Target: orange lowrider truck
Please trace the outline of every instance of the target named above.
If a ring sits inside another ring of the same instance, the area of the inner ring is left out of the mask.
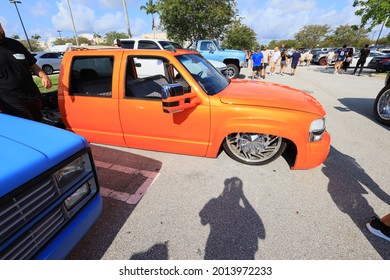
[[[59,78],[58,101],[61,116],[66,128],[87,138],[90,142],[206,157],[217,157],[222,148],[233,159],[246,164],[259,165],[270,163],[285,151],[292,156],[289,162],[292,169],[308,169],[318,166],[326,159],[330,146],[330,137],[325,126],[325,110],[315,98],[301,91],[280,85],[250,80],[227,79],[197,52],[184,50],[169,51],[153,50],[99,49],[101,50],[73,50],[66,53],[63,59]]]

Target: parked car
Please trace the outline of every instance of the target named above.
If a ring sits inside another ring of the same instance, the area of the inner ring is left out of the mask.
[[[37,60],[36,64],[40,67],[41,67],[44,72],[49,75],[54,73],[53,72],[55,71],[59,71],[63,56],[63,53],[59,52],[35,52],[37,53],[33,53],[33,54]]]
[[[326,65],[327,63],[326,57],[328,53],[330,50],[328,51],[321,51],[316,53],[313,57],[312,62],[318,64],[322,66]],[[348,47],[346,48],[348,52],[352,51],[355,54],[360,50],[353,47]],[[339,48],[334,48],[333,51],[335,52],[341,48],[342,47],[337,47]],[[333,62],[334,62],[336,58],[335,56]]]
[[[133,50],[118,48],[112,49],[70,51],[65,53],[59,78],[58,103],[62,120],[66,128],[87,138],[89,142],[198,156],[217,157],[222,149],[231,157],[239,162],[251,165],[262,165],[273,161],[286,151],[291,169],[307,169],[316,167],[326,159],[330,148],[330,134],[326,131],[325,118],[326,112],[319,102],[312,96],[302,91],[271,83],[237,79],[227,79],[197,52],[188,50],[165,51],[161,50]],[[139,73],[145,73],[146,63],[140,63],[140,59],[155,61],[155,67],[149,72],[147,77],[140,77]]]
[[[374,115],[377,121],[385,125],[390,126],[390,73],[388,73],[385,81],[385,85],[378,94],[375,100],[373,108]]]
[[[155,39],[143,38],[141,39],[133,38],[131,39],[119,39],[121,40],[116,39],[119,46],[123,48],[132,49],[149,49],[154,50],[158,49],[169,50],[173,51],[184,48],[181,45],[175,42],[164,39]],[[216,60],[208,59],[211,64],[223,74],[226,76],[227,74],[227,67],[225,63]]]
[[[367,68],[373,69],[377,71],[378,72],[383,72],[390,71],[390,54],[385,54],[387,55],[379,56],[375,57],[368,63]]]
[[[386,55],[387,54],[377,51],[370,51],[370,53],[366,60],[366,64],[365,62],[364,67],[367,67],[369,63],[374,57]],[[351,61],[350,66],[351,67],[355,67],[359,58],[359,53],[358,53],[354,55],[354,59]]]

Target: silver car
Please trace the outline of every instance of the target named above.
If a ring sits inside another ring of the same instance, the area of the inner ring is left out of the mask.
[[[54,71],[59,71],[63,56],[63,53],[57,52],[35,52],[37,53],[33,53],[33,54],[37,60],[36,64],[48,75],[53,74]]]

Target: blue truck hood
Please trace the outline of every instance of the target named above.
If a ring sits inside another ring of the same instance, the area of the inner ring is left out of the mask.
[[[3,114],[0,113],[0,198],[11,191],[41,174],[81,150],[89,145],[84,138],[76,134],[57,128],[36,122]]]

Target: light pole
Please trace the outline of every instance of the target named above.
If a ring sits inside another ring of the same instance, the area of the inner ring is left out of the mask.
[[[16,1],[10,0],[9,2],[12,4],[14,4],[18,14],[20,20],[26,37],[31,53],[32,52],[32,48],[26,31],[21,17],[18,9],[17,4],[21,4],[21,1]]]
[[[74,31],[75,41],[76,39],[76,45],[79,46],[77,33],[76,30],[73,17],[71,7],[69,1],[70,0],[67,0],[68,5],[71,17],[73,27]]]
[[[123,2],[124,9],[127,22],[127,26],[129,38],[131,38],[132,37],[130,29],[130,25],[127,11],[126,0],[122,0]]]
[[[61,34],[61,30],[57,30],[57,31],[59,34],[59,38],[62,39]]]

